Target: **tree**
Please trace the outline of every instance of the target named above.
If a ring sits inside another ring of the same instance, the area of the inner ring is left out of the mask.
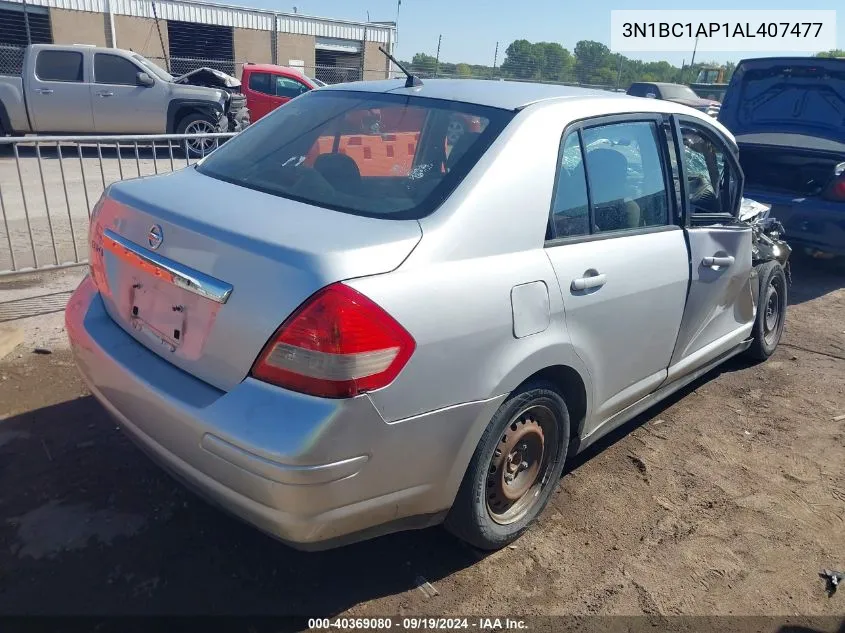
[[[570,75],[573,64],[573,60],[569,51],[557,43],[545,42],[541,42],[533,45],[535,56],[539,64],[539,78],[544,80],[557,81],[565,81],[571,79]]]
[[[510,76],[521,79],[529,79],[533,78],[538,74],[539,68],[539,62],[534,45],[525,39],[513,41],[507,48],[505,60],[502,65],[502,72]]]
[[[582,40],[577,43],[574,50],[576,59],[575,66],[575,73],[578,82],[584,84],[595,84],[615,81],[615,70],[611,68],[613,62],[609,48],[600,42]]]
[[[470,66],[465,63],[458,63],[456,66],[456,72],[458,76],[465,77],[470,77],[472,74],[472,70]]]
[[[435,57],[422,53],[416,53],[411,62],[411,71],[426,74],[434,74],[437,61]]]
[[[833,49],[828,51],[818,53],[815,57],[830,58],[838,58],[840,57],[845,58],[845,50],[841,49]]]

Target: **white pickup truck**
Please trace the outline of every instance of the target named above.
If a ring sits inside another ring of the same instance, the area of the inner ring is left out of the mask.
[[[238,80],[207,69],[176,78],[139,54],[127,50],[79,45],[33,45],[26,48],[21,76],[0,75],[0,135],[45,134],[140,134],[236,132],[249,125],[249,113]],[[207,85],[198,85],[197,77],[202,77]],[[208,87],[208,78],[218,87]]]

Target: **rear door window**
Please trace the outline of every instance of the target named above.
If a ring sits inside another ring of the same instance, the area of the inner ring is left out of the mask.
[[[663,133],[655,121],[627,121],[602,125],[586,126],[582,129],[568,132],[561,146],[547,240],[668,226],[670,203],[661,145],[666,142]]]
[[[271,75],[267,73],[254,72],[250,74],[249,81],[249,89],[263,94],[272,95],[273,91],[271,87]]]
[[[567,135],[561,153],[552,211],[552,221],[554,233],[557,237],[570,237],[590,234],[589,219],[589,207],[586,176],[578,132]]]
[[[83,82],[83,56],[81,52],[53,50],[43,50],[38,53],[36,61],[36,75],[40,81],[74,82]]]
[[[275,195],[354,214],[395,219],[417,219],[431,213],[456,187],[515,114],[511,111],[448,101],[398,95],[334,90],[310,91],[286,105],[265,122],[247,129],[211,154],[197,169],[206,175]],[[456,121],[460,123],[460,134],[449,138]]]
[[[594,214],[594,228],[597,232],[622,230],[664,225],[668,223],[668,199],[660,154],[657,127],[655,122],[637,122],[613,124],[585,129],[582,135],[587,149],[585,159]]]

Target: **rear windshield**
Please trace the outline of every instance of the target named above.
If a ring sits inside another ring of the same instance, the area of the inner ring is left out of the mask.
[[[431,213],[454,189],[475,164],[513,116],[510,111],[449,101],[389,94],[328,90],[307,93],[289,102],[220,147],[196,168],[203,174],[241,186],[323,207],[358,215],[396,219],[418,219]]]

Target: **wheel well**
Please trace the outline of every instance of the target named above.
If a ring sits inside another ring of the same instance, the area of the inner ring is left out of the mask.
[[[572,427],[572,439],[574,440],[580,436],[583,429],[587,411],[586,387],[579,373],[571,367],[562,365],[557,365],[544,368],[537,372],[524,381],[523,384],[532,381],[546,381],[553,385],[562,395],[567,406]]]

